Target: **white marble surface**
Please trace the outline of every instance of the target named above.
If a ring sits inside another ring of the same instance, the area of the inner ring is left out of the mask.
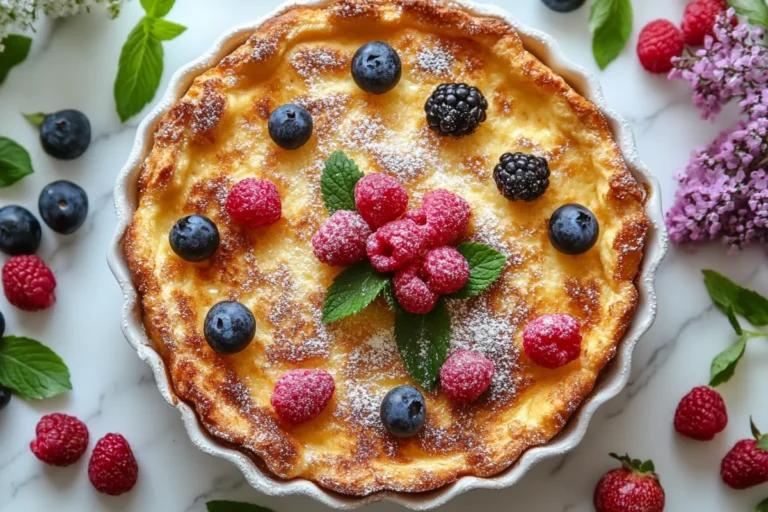
[[[107,22],[99,12],[46,26],[37,33],[32,55],[0,89],[0,135],[11,136],[30,150],[36,173],[14,187],[0,190],[0,204],[21,203],[33,209],[40,188],[54,179],[68,178],[84,186],[91,199],[91,214],[84,228],[72,237],[58,237],[46,229],[40,254],[53,267],[59,281],[57,306],[44,313],[20,313],[0,298],[10,333],[32,336],[52,346],[70,365],[75,391],[65,396],[32,405],[16,398],[0,417],[0,511],[201,511],[208,499],[243,500],[271,507],[278,512],[324,508],[307,498],[267,498],[249,488],[240,474],[226,463],[199,453],[188,441],[177,412],[163,403],[148,367],[139,361],[121,334],[119,322],[121,295],[105,263],[105,252],[115,224],[111,193],[114,180],[129,152],[140,116],[121,126],[113,107],[112,88],[120,46],[142,13],[138,1],[132,1],[118,21]],[[768,495],[768,486],[740,493],[727,490],[718,478],[719,460],[735,441],[748,435],[749,414],[768,431],[768,340],[753,341],[735,379],[722,388],[732,418],[728,431],[710,444],[696,444],[674,436],[671,423],[677,400],[694,386],[706,382],[710,360],[734,338],[726,319],[712,307],[699,277],[701,268],[714,268],[768,294],[768,266],[760,250],[729,258],[720,246],[693,253],[673,249],[658,275],[659,319],[637,348],[631,382],[626,390],[597,413],[582,445],[568,456],[540,464],[514,488],[503,491],[473,491],[444,507],[455,512],[472,507],[488,510],[592,511],[591,498],[595,483],[613,465],[606,453],[616,450],[654,459],[668,494],[668,510],[712,512],[748,510]],[[659,177],[667,207],[674,191],[673,171],[684,165],[692,147],[710,140],[729,120],[705,125],[691,105],[687,86],[643,73],[631,47],[600,77],[610,106],[632,121],[641,156]],[[29,452],[28,445],[41,414],[65,411],[86,420],[94,439],[117,430],[131,441],[140,464],[140,482],[132,493],[119,498],[103,497],[94,492],[87,479],[85,459],[69,470],[45,468]],[[166,45],[163,89],[173,70],[200,54],[229,26],[261,16],[278,4],[278,0],[179,0],[168,18],[190,27],[186,34]],[[49,111],[76,107],[91,116],[94,132],[93,146],[83,158],[69,164],[51,160],[41,151],[35,134],[18,112]],[[557,36],[569,58],[596,72],[590,53],[586,8],[568,16],[551,13],[537,0],[497,0],[525,23]],[[680,18],[685,0],[636,0],[636,28],[657,17]],[[370,510],[394,510],[393,504],[375,504]]]

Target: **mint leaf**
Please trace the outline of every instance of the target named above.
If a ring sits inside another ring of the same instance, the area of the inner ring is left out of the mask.
[[[32,39],[25,36],[12,34],[5,37],[0,44],[4,45],[4,49],[0,54],[0,86],[5,81],[11,69],[24,61],[27,57],[31,47]]]
[[[734,329],[737,335],[741,336],[743,334],[743,330],[736,316],[733,306],[730,303],[727,307],[726,313],[728,317],[729,321]]]
[[[394,294],[392,281],[391,279],[386,281],[386,285],[382,288],[381,295],[387,304],[391,311],[395,311],[398,309],[399,305],[396,298]]]
[[[360,312],[373,302],[385,287],[389,281],[388,277],[377,272],[369,262],[365,261],[352,266],[346,269],[336,277],[333,283],[328,289],[323,308],[323,323],[332,323]]]
[[[321,179],[321,190],[326,207],[330,213],[340,210],[346,210],[355,211],[354,189],[356,184],[364,175],[359,169],[353,160],[349,159],[343,151],[336,151],[327,161]]]
[[[22,113],[22,115],[34,128],[39,129],[47,115],[47,114],[40,112],[37,113],[25,114]]]
[[[159,18],[166,16],[174,6],[175,0],[141,0],[141,4],[148,16]]]
[[[616,59],[626,45],[632,33],[633,17],[633,12],[630,0],[594,0],[590,13],[590,29],[593,33],[593,54],[600,69],[605,69],[612,61]]]
[[[753,326],[768,326],[768,299],[754,291],[740,286],[724,276],[712,270],[703,270],[705,285],[713,301],[717,307],[727,314],[730,306],[734,312],[746,318]]]
[[[768,28],[768,4],[766,4],[765,0],[728,0],[728,5],[734,8],[737,14],[747,17],[748,21],[754,25],[759,25]]]
[[[17,394],[25,399],[36,400],[52,397],[72,389],[69,371],[62,359],[51,350],[37,341],[28,338],[8,336],[0,340],[0,383],[12,389]]]
[[[506,256],[490,246],[484,244],[471,242],[462,244],[458,247],[458,251],[465,257],[469,264],[470,268],[470,277],[468,283],[458,292],[452,295],[451,298],[469,298],[477,295],[485,290],[498,280],[502,273],[507,261]]]
[[[231,501],[219,500],[207,502],[206,505],[207,512],[274,512],[270,509],[252,504]]]
[[[162,19],[153,19],[148,21],[152,35],[162,41],[168,41],[177,37],[186,31],[187,27],[173,22]]]
[[[114,85],[114,95],[117,111],[122,122],[126,121],[141,111],[154,97],[161,80],[163,68],[163,50],[160,40],[151,33],[149,21],[145,18],[133,29],[122,49],[118,67],[118,72]]]
[[[446,360],[450,340],[451,330],[450,314],[446,306],[445,301],[441,299],[430,313],[423,315],[410,314],[401,308],[396,309],[395,333],[398,349],[405,366],[411,377],[425,389],[430,392],[436,386],[440,368]]]
[[[4,137],[0,137],[0,188],[7,187],[15,183],[33,172],[30,156],[24,148],[10,139]]]
[[[755,512],[768,512],[768,498],[764,500],[759,504],[755,507]]]
[[[711,373],[710,386],[716,387],[730,380],[735,373],[737,365],[744,355],[748,338],[747,336],[743,336],[727,349],[717,356],[713,361],[711,367]]]

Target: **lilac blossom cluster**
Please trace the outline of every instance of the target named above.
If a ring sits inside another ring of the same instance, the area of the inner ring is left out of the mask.
[[[714,119],[726,103],[737,100],[743,116],[733,127],[723,132],[708,146],[696,149],[687,167],[677,175],[679,185],[674,204],[666,218],[672,241],[678,243],[721,241],[735,251],[753,244],[768,245],[768,48],[763,43],[764,29],[738,22],[732,9],[717,19],[713,37],[707,37],[703,48],[677,59],[669,78],[682,78],[692,84],[694,103],[702,110],[704,119]]]

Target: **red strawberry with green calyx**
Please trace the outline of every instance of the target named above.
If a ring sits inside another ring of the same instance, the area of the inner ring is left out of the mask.
[[[627,455],[619,456],[613,453],[609,455],[622,463],[622,467],[611,471],[602,477],[595,490],[594,503],[596,512],[624,512],[628,511],[639,512],[663,512],[665,505],[665,494],[652,461],[644,461],[633,459]]]

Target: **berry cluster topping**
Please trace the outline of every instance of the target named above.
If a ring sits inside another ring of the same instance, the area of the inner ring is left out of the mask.
[[[577,359],[580,355],[582,338],[579,323],[571,316],[564,314],[543,315],[528,324],[523,335],[523,344],[526,355],[538,365],[550,369],[556,369]]]
[[[481,354],[467,350],[459,350],[449,357],[441,368],[440,373],[440,386],[451,401],[458,403],[470,403],[475,401],[489,389],[495,372],[492,362]]]
[[[56,281],[52,272],[41,259],[33,255],[22,255],[12,257],[3,265],[2,276],[3,287],[6,297],[11,304],[20,309],[28,311],[36,311],[46,309],[55,302],[55,293]]]
[[[226,205],[227,212],[235,222],[251,229],[273,224],[280,220],[282,215],[282,207],[280,195],[275,185],[270,181],[253,178],[247,178],[240,181],[232,187],[227,198]]]
[[[417,217],[423,215],[428,247],[434,247],[455,242],[465,231],[468,227],[471,215],[471,210],[469,205],[462,197],[442,189],[427,193],[424,197],[422,206],[423,214],[416,214]]]
[[[401,79],[402,71],[402,65],[398,53],[389,45],[383,42],[377,41],[365,44],[357,51],[352,59],[351,70],[353,78],[358,86],[364,91],[374,94],[384,94],[395,88]]]
[[[181,258],[190,262],[200,262],[211,258],[219,247],[220,237],[218,229],[214,222],[206,216],[194,214],[179,219],[172,228],[169,235],[169,242],[174,252]]]
[[[522,200],[528,202],[535,200],[542,196],[549,186],[550,171],[547,161],[543,158],[518,152],[514,154],[507,153],[501,156],[499,164],[495,167],[493,175],[498,189],[503,196],[511,201]]]
[[[38,423],[36,429],[36,437],[30,444],[30,449],[39,460],[47,464],[55,466],[69,466],[78,461],[86,451],[88,445],[89,433],[85,424],[77,418],[63,414],[55,413],[43,417]]]
[[[412,221],[403,219],[391,222],[382,227],[369,237],[367,244],[367,253],[372,265],[380,272],[388,273],[396,271],[421,256],[426,246],[426,239],[423,230]]]
[[[439,298],[439,294],[433,291],[426,282],[427,278],[424,271],[423,261],[416,261],[404,269],[396,273],[393,279],[393,287],[395,296],[400,306],[407,311],[414,314],[427,314],[434,308]]]
[[[323,412],[330,401],[335,391],[335,385],[333,377],[327,371],[316,369],[297,369],[286,372],[278,379],[271,397],[271,403],[280,419],[289,423],[298,424],[312,420]]]
[[[98,492],[112,496],[117,496],[128,492],[137,484],[139,470],[137,462],[128,442],[122,435],[110,433],[98,441],[92,453],[88,468],[88,475],[92,484]]]
[[[333,214],[312,238],[314,253],[318,260],[330,266],[348,266],[361,261],[367,257],[366,247],[368,239],[372,234],[370,227],[357,212],[339,210]]]
[[[409,200],[407,192],[403,186],[394,178],[384,174],[377,173],[367,175],[358,181],[355,187],[354,195],[356,207],[362,217],[372,229],[377,229],[382,226],[401,217],[406,212]]]
[[[669,72],[673,67],[672,58],[682,56],[685,47],[685,43],[682,31],[669,21],[660,19],[652,22],[645,26],[639,36],[637,53],[642,66],[651,73],[662,74]]]
[[[701,386],[695,388],[682,399],[677,408],[674,419],[674,426],[677,432],[687,437],[698,440],[711,440],[726,428],[728,421],[726,406],[722,396],[709,386]]]
[[[40,245],[42,235],[40,223],[34,215],[25,208],[17,205],[11,205],[0,208],[0,251],[12,256],[19,255],[32,254],[36,253]]]
[[[459,138],[474,133],[482,122],[486,120],[487,116],[488,102],[478,88],[464,84],[449,83],[438,86],[425,104],[425,110],[429,127],[440,135]]]
[[[268,124],[268,129],[270,136],[275,144],[284,149],[289,150],[294,150],[299,148],[306,144],[312,136],[313,128],[313,120],[311,114],[304,108],[298,105],[292,104],[279,106],[271,115]]]
[[[443,246],[429,251],[424,258],[422,269],[422,273],[430,290],[439,295],[448,295],[457,292],[465,286],[470,276],[470,268],[466,258],[453,246]]]

